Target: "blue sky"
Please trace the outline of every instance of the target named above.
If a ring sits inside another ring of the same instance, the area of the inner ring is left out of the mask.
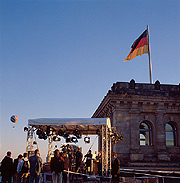
[[[123,62],[129,53],[133,42],[146,28],[149,24],[150,30],[151,56],[154,82],[158,80],[163,84],[174,84],[178,85],[180,82],[180,62],[179,58],[180,46],[180,0],[164,0],[148,1],[138,0],[134,1],[126,0],[15,0],[0,0],[0,7],[0,107],[0,162],[8,150],[13,151],[13,158],[16,158],[18,154],[25,152],[26,140],[26,133],[23,132],[23,127],[27,125],[27,121],[32,118],[51,117],[69,118],[82,117],[91,117],[103,98],[111,87],[116,82],[128,82],[132,79],[139,83],[149,83],[149,79],[148,56],[145,54],[128,62]],[[12,114],[18,115],[19,119],[14,128],[9,119]],[[46,154],[47,143],[40,141],[41,147],[41,154],[44,158]],[[88,147],[82,143],[84,153]]]

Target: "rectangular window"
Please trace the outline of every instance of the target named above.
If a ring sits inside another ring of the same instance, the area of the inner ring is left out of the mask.
[[[171,132],[166,132],[166,145],[169,146],[174,146],[175,145],[174,142],[174,134]]]

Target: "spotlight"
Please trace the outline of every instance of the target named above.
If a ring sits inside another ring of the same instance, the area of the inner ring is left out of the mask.
[[[37,136],[38,135],[40,135],[42,131],[39,129],[36,131]]]
[[[53,135],[52,134],[52,130],[50,126],[47,126],[47,128],[46,132],[47,136]]]
[[[61,139],[59,137],[55,136],[53,136],[53,141],[60,141]]]
[[[66,143],[70,143],[71,142],[71,138],[67,137],[69,138],[66,138]]]
[[[72,142],[77,143],[78,141],[76,137],[72,137],[71,140]]]
[[[100,135],[100,130],[98,128],[96,131],[97,136],[98,135]]]
[[[47,134],[43,132],[43,139],[46,140],[47,138]]]
[[[24,132],[28,131],[28,128],[26,127],[24,127]]]
[[[56,135],[56,130],[54,129],[52,129],[52,134],[55,135]]]
[[[73,132],[73,133],[79,140],[82,136],[82,135],[81,131],[80,131],[77,129],[76,128]]]
[[[63,137],[65,138],[69,137],[69,134],[66,132],[64,132]]]
[[[58,134],[59,136],[63,136],[64,132],[60,129],[58,132]]]
[[[37,145],[37,142],[35,141],[32,143],[35,145]]]
[[[85,143],[90,143],[90,137],[85,137],[84,140]]]
[[[39,135],[38,136],[39,139],[43,139],[43,132],[40,131]]]

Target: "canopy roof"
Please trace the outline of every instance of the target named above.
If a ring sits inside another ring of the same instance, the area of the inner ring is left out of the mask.
[[[110,118],[40,118],[36,119],[29,119],[27,124],[36,128],[40,128],[44,130],[46,130],[47,126],[50,126],[57,130],[59,129],[63,129],[64,130],[70,134],[72,134],[74,129],[78,129],[79,130],[84,134],[96,134],[96,130],[101,128],[102,125],[106,125],[109,128],[111,128]]]

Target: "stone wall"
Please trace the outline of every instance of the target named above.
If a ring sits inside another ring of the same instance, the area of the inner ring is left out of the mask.
[[[118,155],[122,162],[126,163],[133,162],[167,162],[180,161],[180,85],[166,85],[162,84],[158,81],[155,82],[155,84],[150,84],[136,83],[133,79],[129,82],[118,82],[113,84],[113,85],[96,110],[92,117],[96,118],[100,118],[109,117],[111,120],[112,126],[116,126],[118,133],[122,132],[124,139],[113,146],[113,151],[117,152]],[[139,126],[142,121],[146,121],[151,127],[151,144],[148,146],[140,146]],[[165,125],[170,122],[176,126],[176,145],[172,147],[166,147],[166,140]]]

